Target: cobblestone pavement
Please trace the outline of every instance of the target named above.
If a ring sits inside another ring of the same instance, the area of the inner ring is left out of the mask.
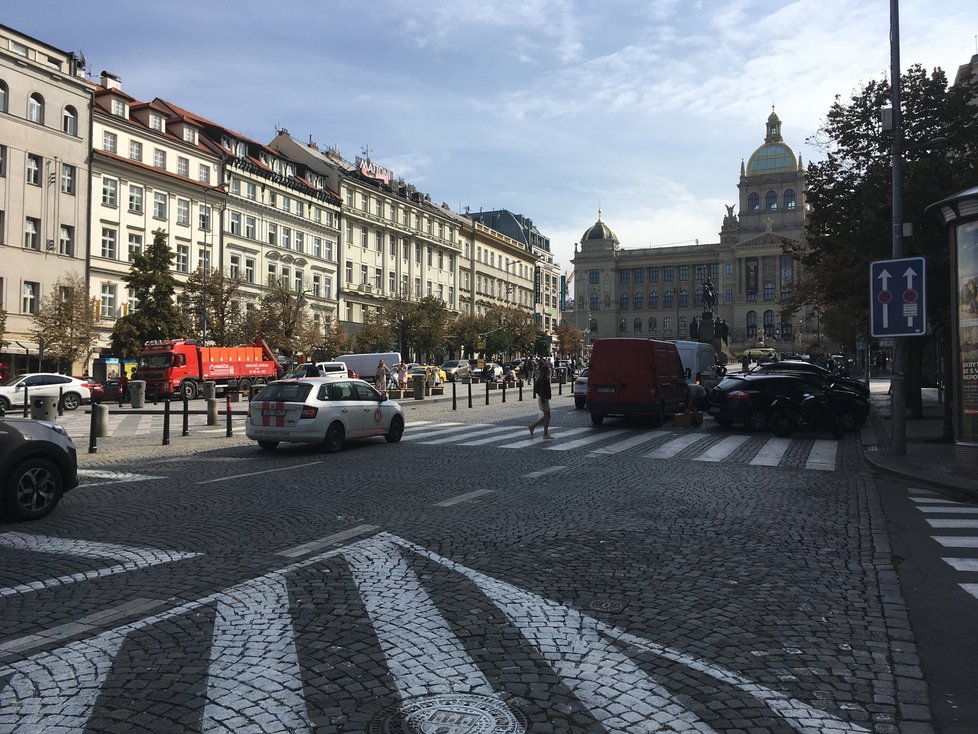
[[[929,712],[911,693],[921,678],[875,492],[854,434],[838,442],[807,435],[771,445],[771,437],[718,429],[652,429],[611,420],[596,430],[566,395],[555,399],[554,443],[531,440],[524,427],[536,413],[528,400],[452,412],[449,401],[406,404],[409,427],[401,444],[365,440],[331,456],[301,445],[262,453],[242,436],[195,432],[163,446],[152,432],[124,431],[101,441],[96,455],[79,443],[85,480],[49,518],[28,525],[0,524],[0,731],[27,732],[710,732],[927,732]]]

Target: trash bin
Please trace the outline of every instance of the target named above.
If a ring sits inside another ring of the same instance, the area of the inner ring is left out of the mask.
[[[203,396],[204,400],[214,398],[216,397],[216,383],[213,381],[205,381],[203,384]]]
[[[142,380],[132,380],[129,384],[130,401],[132,409],[143,408],[145,403],[146,387],[146,382]]]
[[[413,396],[415,400],[421,400],[424,398],[425,384],[425,375],[413,375]]]
[[[239,388],[235,387],[236,388],[228,388],[227,392],[230,402],[235,403],[241,402],[240,401],[241,392]]]
[[[30,406],[31,418],[37,420],[56,421],[58,414],[57,407],[59,399],[55,396],[31,396],[30,401]]]

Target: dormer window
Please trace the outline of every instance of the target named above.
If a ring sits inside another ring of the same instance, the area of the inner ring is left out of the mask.
[[[222,136],[221,141],[221,145],[225,148],[230,150],[234,150],[234,141],[230,137],[226,136]]]
[[[111,102],[111,114],[121,117],[127,117],[127,104],[122,100],[114,97]]]
[[[237,156],[242,158],[247,157],[247,145],[243,142],[238,142],[236,146],[236,152],[235,150]]]
[[[264,152],[260,152],[259,159],[262,164],[269,167],[270,163],[269,156]]]
[[[282,165],[282,161],[277,158],[274,162],[273,169],[275,173],[281,175],[283,166]]]
[[[183,129],[183,140],[188,143],[195,144],[197,143],[197,131],[193,128],[188,126]]]
[[[150,129],[161,132],[163,131],[163,119],[162,115],[152,112],[149,115],[149,125]]]
[[[285,166],[285,172],[288,177],[294,176],[294,166],[290,164]]]

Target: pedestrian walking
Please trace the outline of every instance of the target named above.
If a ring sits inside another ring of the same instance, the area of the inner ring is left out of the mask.
[[[388,394],[388,382],[390,375],[390,369],[386,366],[385,362],[382,358],[379,362],[375,376],[375,388],[386,398]]]
[[[407,390],[407,383],[408,369],[407,365],[402,359],[397,366],[397,374],[399,389],[403,390]]]
[[[529,434],[533,437],[535,428],[543,426],[543,440],[553,440],[549,430],[551,413],[550,409],[551,389],[551,368],[547,361],[541,359],[539,366],[534,375],[534,385],[539,407],[543,415],[536,421],[528,425]]]

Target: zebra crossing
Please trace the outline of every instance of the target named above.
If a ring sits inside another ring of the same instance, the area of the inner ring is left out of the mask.
[[[978,600],[978,506],[961,503],[941,497],[930,491],[914,488],[910,490],[909,497],[932,530],[931,538],[941,546],[942,561],[950,566],[962,575],[962,581],[958,584],[960,588]]]
[[[500,711],[515,698],[538,709],[521,715],[531,724],[557,711],[575,710],[595,728],[627,734],[667,731],[713,733],[714,729],[694,712],[720,704],[719,717],[736,718],[746,707],[765,708],[773,718],[794,731],[869,732],[865,728],[716,663],[642,637],[461,564],[398,536],[382,532],[344,547],[321,552],[233,586],[0,667],[0,730],[14,734],[115,730],[120,708],[131,706],[138,686],[153,685],[153,700],[168,703],[140,711],[140,731],[170,731],[175,718],[198,721],[204,734],[259,731],[334,731],[337,716],[393,708],[413,712],[403,731],[490,731],[471,727],[481,716],[472,701]],[[526,680],[553,679],[552,695],[542,704],[527,700]],[[424,714],[424,699],[452,695],[467,698],[464,712],[442,703]],[[492,645],[521,645],[523,652],[501,658],[485,656],[485,646],[474,635]],[[362,611],[358,641],[341,630],[350,620]],[[454,715],[470,721],[470,727],[435,727]],[[708,682],[709,693],[689,684],[690,675]],[[166,675],[134,675],[147,670],[167,670]],[[528,729],[520,725],[505,731],[523,733]],[[189,659],[193,649],[202,660]],[[492,643],[497,634],[507,642]]]
[[[734,434],[724,436],[708,429],[656,429],[573,427],[551,427],[555,441],[543,443],[538,435],[530,438],[524,425],[468,424],[457,422],[437,423],[422,420],[408,423],[402,441],[426,445],[451,445],[465,447],[492,447],[502,449],[524,449],[554,452],[583,452],[599,456],[615,455],[627,451],[648,459],[670,459],[679,458],[708,463],[740,463],[756,466],[792,468],[820,471],[837,471],[840,459],[840,441],[802,436],[782,439],[768,434]]]

